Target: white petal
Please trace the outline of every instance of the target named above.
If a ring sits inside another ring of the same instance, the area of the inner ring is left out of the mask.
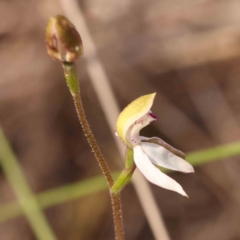
[[[159,166],[169,169],[179,171],[186,173],[190,173],[194,172],[193,166],[183,159],[177,156],[163,147],[159,145],[152,143],[145,142],[141,142],[141,146],[143,150],[149,158],[151,162]]]
[[[138,168],[147,179],[154,184],[155,184],[163,188],[178,192],[180,194],[184,196],[188,196],[187,195],[179,184],[174,180],[163,173],[152,164],[148,157],[143,151],[140,145],[138,145],[133,148],[134,150],[134,159],[135,163]]]

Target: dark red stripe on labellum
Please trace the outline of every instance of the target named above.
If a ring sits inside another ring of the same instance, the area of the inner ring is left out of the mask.
[[[148,113],[152,118],[156,120],[157,118],[157,116],[152,113]]]

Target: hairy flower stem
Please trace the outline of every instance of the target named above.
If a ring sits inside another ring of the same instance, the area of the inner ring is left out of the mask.
[[[84,132],[90,146],[94,154],[107,181],[110,193],[113,213],[114,222],[115,230],[115,240],[124,240],[124,233],[123,229],[122,216],[121,203],[120,194],[116,194],[111,191],[111,187],[113,186],[114,182],[113,180],[107,164],[96,141],[94,136],[91,130],[87,120],[82,102],[80,95],[80,90],[78,80],[78,78],[75,67],[73,63],[63,63],[63,67],[68,86],[73,97],[74,102],[78,117]]]

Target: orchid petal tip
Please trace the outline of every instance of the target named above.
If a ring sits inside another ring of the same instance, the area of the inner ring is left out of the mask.
[[[186,197],[189,198],[189,196],[183,191],[181,194]]]

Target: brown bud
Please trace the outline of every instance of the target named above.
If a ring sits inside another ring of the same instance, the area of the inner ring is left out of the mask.
[[[65,62],[73,62],[77,60],[83,53],[83,49],[82,42],[81,38],[75,27],[68,19],[63,16],[59,15],[55,17],[50,18],[48,24],[46,28],[46,39],[45,39],[47,47],[48,54],[53,58],[60,61]]]

